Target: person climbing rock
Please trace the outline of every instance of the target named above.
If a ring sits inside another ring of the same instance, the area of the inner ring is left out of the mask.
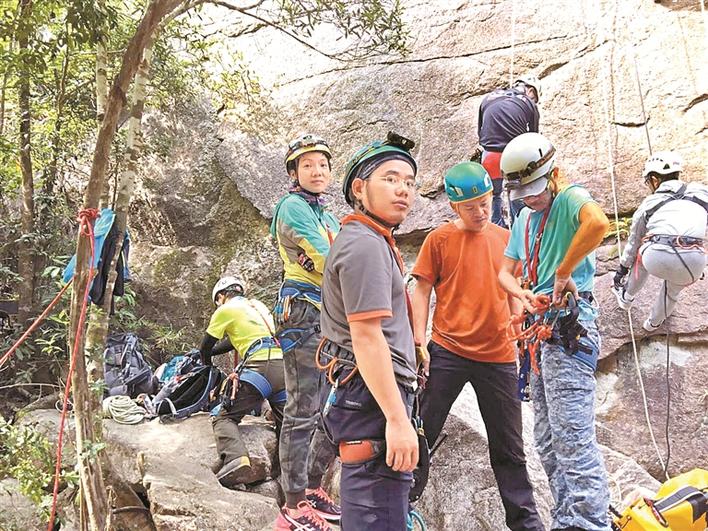
[[[426,346],[430,354],[430,369],[426,388],[421,397],[421,417],[429,446],[433,446],[441,431],[451,407],[467,382],[474,388],[488,437],[490,459],[505,510],[507,526],[513,530],[543,530],[526,469],[522,435],[521,404],[517,397],[517,371],[515,351],[511,343],[498,340],[505,335],[510,316],[510,303],[521,313],[521,304],[502,289],[497,280],[509,236],[509,231],[490,223],[493,187],[491,178],[482,166],[474,162],[465,162],[453,166],[444,177],[445,190],[457,217],[453,222],[446,223],[429,233],[422,246],[412,272],[417,281],[412,299],[416,345],[425,345],[431,295],[434,289],[436,298],[431,342]]]
[[[418,461],[418,436],[411,421],[417,384],[415,348],[401,256],[391,233],[407,216],[415,199],[417,164],[410,152],[414,142],[390,132],[385,141],[375,141],[359,149],[347,163],[343,189],[345,199],[355,212],[342,219],[342,230],[334,243],[326,263],[323,283],[322,320],[323,342],[319,359],[329,378],[321,396],[325,429],[338,446],[342,465],[340,491],[342,510],[341,526],[343,531],[397,531],[406,529],[412,473]]]
[[[213,356],[235,350],[240,361],[223,389],[222,403],[218,412],[212,419],[212,423],[219,463],[216,475],[222,485],[229,488],[248,481],[251,475],[251,466],[247,449],[240,436],[238,425],[246,414],[254,410],[259,410],[264,400],[269,401],[276,424],[276,433],[280,432],[283,416],[283,407],[285,400],[285,386],[282,353],[273,336],[274,325],[272,316],[266,306],[258,300],[245,298],[244,282],[232,276],[225,276],[216,283],[212,292],[212,299],[217,308],[211,318],[200,347],[200,356],[204,364],[211,365]]]
[[[537,133],[526,133],[509,142],[502,155],[501,169],[513,200],[522,199],[528,208],[522,209],[512,229],[499,276],[502,287],[522,303],[531,316],[545,306],[548,310],[547,317],[554,311],[552,334],[541,343],[534,364],[538,370],[531,371],[531,392],[535,421],[534,433],[536,447],[547,475],[555,504],[551,512],[553,530],[578,529],[589,531],[609,531],[608,509],[609,495],[605,467],[596,439],[594,420],[595,372],[600,346],[600,338],[596,322],[598,313],[592,293],[595,269],[594,249],[600,244],[609,226],[608,219],[584,187],[567,183],[556,165],[556,150],[549,140]],[[523,267],[523,283],[519,283],[516,272],[519,262]]]
[[[323,475],[335,459],[336,449],[322,431],[318,408],[319,372],[315,365],[315,352],[320,339],[320,324],[321,286],[325,260],[339,228],[337,219],[326,210],[322,196],[331,181],[331,150],[322,138],[308,134],[294,140],[289,144],[284,163],[291,182],[290,191],[276,205],[270,233],[277,240],[279,252],[284,264],[284,279],[280,289],[274,313],[277,324],[277,336],[283,349],[287,395],[280,444],[281,480],[286,500],[276,523],[277,530],[330,529],[321,518],[335,522],[339,520],[340,509],[321,486]]]
[[[527,74],[516,79],[510,88],[499,88],[486,95],[479,106],[477,130],[479,143],[482,148],[481,162],[491,177],[494,187],[492,207],[492,223],[507,228],[503,213],[503,181],[500,169],[500,158],[505,147],[513,138],[528,132],[539,132],[540,113],[537,105],[541,96],[541,83],[537,77]],[[517,200],[508,206],[512,224],[523,203]]]
[[[673,312],[681,290],[701,279],[706,263],[705,248],[708,213],[708,186],[700,183],[685,183],[680,178],[683,164],[680,156],[674,152],[660,152],[648,158],[642,176],[652,192],[641,204],[634,214],[628,240],[620,260],[620,265],[614,277],[614,292],[619,306],[627,311],[651,274],[663,281],[649,316],[643,323],[643,329],[650,333],[656,331]]]

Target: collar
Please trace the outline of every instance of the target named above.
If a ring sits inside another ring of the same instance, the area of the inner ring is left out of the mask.
[[[355,213],[345,216],[341,221],[342,226],[354,222],[360,222],[373,230],[384,238],[393,251],[402,274],[405,273],[405,266],[401,255],[392,234],[394,228],[386,227],[375,219],[367,215]]]
[[[315,206],[324,207],[325,201],[321,194],[315,194],[306,190],[296,183],[290,188],[289,193],[300,196],[311,206]]]

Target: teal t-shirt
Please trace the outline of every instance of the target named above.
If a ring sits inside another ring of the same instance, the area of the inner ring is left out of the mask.
[[[579,212],[586,203],[594,201],[588,191],[580,185],[571,185],[559,193],[554,199],[542,237],[537,270],[538,278],[537,285],[533,288],[534,293],[552,294],[556,270],[563,260],[574,236],[579,228]],[[525,250],[525,236],[527,224],[529,228],[529,256],[533,256],[535,240],[544,212],[535,212],[528,208],[523,208],[513,226],[510,239],[505,251],[505,256],[522,262],[524,278],[528,277],[528,262]],[[581,261],[571,274],[579,292],[592,291],[594,283],[595,267],[595,254],[593,251]],[[597,316],[597,311],[595,307],[581,299],[579,303],[581,310],[580,320],[594,320]]]

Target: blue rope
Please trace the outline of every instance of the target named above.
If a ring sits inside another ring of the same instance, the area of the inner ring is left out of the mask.
[[[419,513],[412,509],[411,508],[407,516],[407,531],[414,531],[416,528],[415,524],[417,521],[418,525],[419,531],[424,531],[428,530],[422,517]]]

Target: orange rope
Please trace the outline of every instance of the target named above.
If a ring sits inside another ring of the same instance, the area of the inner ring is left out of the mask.
[[[543,316],[549,309],[551,305],[551,301],[549,296],[541,294],[536,296],[532,305],[534,309],[532,313],[525,312],[521,315],[512,316],[507,327],[507,334],[509,341],[516,342],[520,341],[523,344],[518,355],[523,356],[526,350],[529,354],[531,367],[536,374],[540,373],[537,361],[537,354],[540,350],[540,343],[551,338],[553,331],[553,324],[545,322]],[[518,334],[514,334],[513,330],[515,326],[523,325],[528,315],[533,315],[537,316],[534,322]]]
[[[79,236],[85,236],[90,240],[91,258],[89,264],[89,273],[85,289],[70,360],[70,366],[65,389],[58,436],[55,471],[51,512],[47,530],[53,531],[57,505],[57,500],[61,468],[64,428],[70,394],[72,378],[78,355],[78,347],[83,334],[83,328],[85,321],[90,290],[94,273],[95,250],[93,228],[93,221],[99,217],[99,211],[95,209],[83,209],[78,213],[79,229]]]
[[[322,349],[327,338],[323,337],[322,338],[315,352],[315,363],[317,368],[321,371],[325,372],[328,380],[331,385],[337,385],[336,381],[334,377],[334,373],[341,359],[326,353],[324,354],[330,358],[326,364],[323,364],[319,361],[322,354]],[[358,372],[358,368],[355,363],[352,363],[353,368],[348,375],[339,382],[339,385],[344,385],[350,381]]]

